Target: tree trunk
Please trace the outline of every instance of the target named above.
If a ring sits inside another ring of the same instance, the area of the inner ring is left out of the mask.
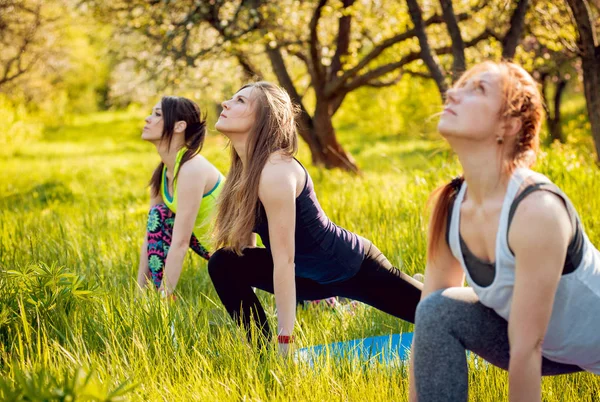
[[[300,106],[300,115],[298,118],[298,132],[300,136],[308,145],[310,149],[312,158],[312,163],[316,166],[322,166],[328,168],[340,168],[347,171],[358,172],[358,168],[355,163],[351,155],[344,150],[341,145],[337,142],[336,133],[331,120],[330,103],[317,100],[317,105],[315,116],[311,117],[303,104],[301,96],[298,93],[289,74],[285,65],[283,57],[279,48],[271,48],[267,45],[266,50],[274,72],[277,77],[279,83],[289,94],[293,102]]]
[[[525,18],[527,10],[529,4],[529,0],[520,0],[510,20],[510,26],[508,31],[502,41],[503,50],[502,57],[507,60],[512,60],[514,56],[523,31]]]
[[[589,56],[585,55],[582,56],[582,64],[584,80],[584,90],[586,99],[588,115],[590,121],[592,134],[595,144],[597,160],[600,164],[600,51],[597,47],[594,54]]]
[[[311,152],[312,161],[313,165],[328,168],[326,169],[338,168],[358,174],[359,170],[352,156],[344,150],[342,146],[338,143],[335,130],[330,117],[324,114],[317,113],[313,119],[303,108],[298,120],[298,132],[300,136],[307,144]]]
[[[458,24],[451,0],[440,0],[440,2],[442,9],[444,20],[446,24],[448,32],[451,38],[453,59],[452,76],[452,80],[455,82],[466,69],[466,62],[464,50],[465,48],[464,42]]]
[[[436,56],[429,45],[427,35],[425,31],[425,25],[422,16],[421,8],[416,0],[407,0],[407,5],[409,10],[409,14],[413,23],[415,32],[418,39],[421,50],[420,53],[421,58],[427,67],[436,83],[443,101],[444,101],[447,87],[445,80],[444,74],[436,58]]]
[[[332,117],[330,111],[331,105],[327,102],[317,100],[315,112],[313,120],[314,124],[314,129],[319,139],[320,149],[321,153],[320,155],[323,166],[329,169],[333,168],[337,168],[356,173],[360,172],[352,156],[344,150],[342,146],[338,143],[335,130],[332,123]]]
[[[556,85],[553,101],[553,109],[550,109],[550,105],[548,101],[548,90],[549,86],[548,82],[551,81],[552,77],[549,73],[542,73],[540,81],[542,85],[541,92],[542,95],[546,113],[546,119],[551,142],[558,141],[564,144],[565,140],[563,135],[561,121],[561,105],[562,95],[567,84],[567,81],[563,78],[560,79]]]
[[[580,0],[567,0],[575,19],[579,38],[580,58],[581,56],[584,81],[584,89],[586,100],[588,115],[595,144],[597,160],[600,165],[600,47],[597,46],[597,41],[594,23],[587,2]]]
[[[552,118],[553,119],[549,119],[549,128],[552,140],[557,141],[564,143],[565,139],[563,135],[561,121],[561,110],[560,112],[562,96],[568,82],[562,77],[556,85],[556,90],[554,96],[554,112]]]

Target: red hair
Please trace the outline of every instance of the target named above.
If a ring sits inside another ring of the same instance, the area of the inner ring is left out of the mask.
[[[464,73],[453,87],[462,87],[473,77],[485,72],[492,70],[499,72],[501,83],[501,89],[503,100],[500,112],[500,117],[505,119],[512,118],[520,119],[521,128],[514,141],[510,143],[513,147],[506,162],[506,172],[511,172],[518,167],[531,167],[535,161],[539,146],[539,136],[544,114],[542,99],[537,84],[530,74],[517,64],[509,62],[492,62],[488,61],[476,65]],[[450,205],[453,203],[459,188],[464,180],[462,176],[436,189],[431,195],[428,204],[435,201],[429,228],[428,257],[433,257],[446,230],[447,216]]]

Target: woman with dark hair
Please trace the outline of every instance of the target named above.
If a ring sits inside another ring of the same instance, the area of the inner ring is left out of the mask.
[[[210,257],[210,253],[206,246],[210,237],[211,223],[216,207],[216,200],[223,187],[224,177],[208,160],[199,154],[205,138],[206,124],[197,105],[192,101],[183,97],[165,96],[154,107],[151,115],[146,118],[141,138],[154,144],[161,159],[150,180],[151,196],[146,235],[141,252],[138,276],[138,285],[144,289],[149,278],[163,297],[171,297],[179,279],[185,255],[189,247],[207,261]]]
[[[294,327],[296,300],[312,300],[340,296],[361,301],[402,319],[413,322],[415,310],[420,297],[422,284],[401,272],[369,241],[336,225],[328,219],[318,202],[311,179],[306,169],[294,158],[297,148],[295,108],[288,94],[282,89],[265,81],[242,87],[231,99],[222,103],[223,111],[214,127],[230,139],[232,159],[231,166],[221,197],[215,227],[216,247],[221,247],[211,258],[208,265],[209,273],[218,294],[229,314],[243,325],[251,337],[250,325],[253,318],[258,324],[263,342],[271,336],[265,313],[253,291],[253,287],[274,293],[279,327],[277,331],[280,353],[287,354]],[[254,248],[253,232],[259,234],[266,248]]]
[[[585,370],[600,375],[600,253],[586,236],[578,216],[567,196],[546,177],[529,169],[536,159],[543,116],[542,100],[535,81],[523,68],[515,64],[485,62],[467,71],[447,94],[446,105],[437,128],[458,155],[464,174],[433,193],[437,199],[429,227],[428,255],[422,299],[417,309],[412,358],[411,401],[466,401],[468,397],[468,376],[465,350],[470,350],[496,366],[508,370],[510,401],[539,401],[541,397],[541,376],[571,373]],[[463,287],[465,276],[470,287]]]

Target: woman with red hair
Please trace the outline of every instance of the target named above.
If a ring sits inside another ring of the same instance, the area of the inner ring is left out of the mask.
[[[536,157],[543,114],[542,100],[535,80],[517,64],[485,62],[467,71],[447,94],[447,102],[437,128],[458,155],[464,174],[434,193],[437,199],[429,226],[428,255],[423,293],[416,314],[412,361],[411,401],[467,401],[468,377],[465,350],[470,350],[496,366],[509,370],[510,401],[539,401],[541,397],[541,375],[565,374],[584,370],[600,374],[600,271],[600,253],[587,238],[577,214],[567,196],[546,177],[530,169]],[[465,276],[470,287],[463,287]]]

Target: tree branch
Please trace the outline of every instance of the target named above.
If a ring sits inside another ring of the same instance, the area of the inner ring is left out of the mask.
[[[322,9],[328,1],[326,0],[320,0],[314,12],[309,25],[310,35],[309,46],[310,50],[309,52],[312,66],[313,84],[316,91],[319,91],[323,86],[325,80],[324,71],[324,67],[321,61],[321,50],[318,35],[318,24],[321,17]]]
[[[426,79],[432,79],[434,78],[430,74],[422,72],[415,71],[408,69],[403,69],[404,73],[407,74],[417,77],[423,78]]]
[[[342,93],[333,99],[330,105],[331,109],[331,114],[334,115],[342,104],[347,94],[342,92]]]
[[[516,8],[511,17],[509,29],[502,40],[503,51],[502,56],[504,59],[511,60],[514,56],[523,31],[525,17],[529,4],[529,0],[519,0]]]
[[[333,57],[329,70],[329,82],[332,77],[336,77],[341,68],[341,58],[348,54],[349,45],[350,43],[351,21],[351,15],[344,14],[338,21],[338,30],[336,51]],[[343,0],[343,9],[346,10],[354,4],[355,0]]]
[[[336,78],[332,76],[332,81],[328,83],[325,89],[326,96],[330,96],[340,89],[347,81],[354,77],[372,61],[376,59],[383,52],[390,47],[398,43],[414,38],[416,35],[416,29],[411,29],[384,40],[376,46],[353,67],[343,73],[342,76]],[[439,15],[433,15],[424,22],[424,26],[429,26],[442,23],[444,22],[443,17]],[[462,13],[456,16],[458,21],[463,21],[469,19],[472,14],[466,13]]]
[[[397,69],[401,68],[406,65],[421,58],[421,52],[419,51],[408,53],[397,62],[387,64],[374,69],[354,78],[354,79],[342,88],[345,92],[349,92],[374,80]],[[486,29],[481,34],[465,43],[466,48],[474,46],[480,42],[491,37],[490,32]],[[435,54],[439,55],[452,53],[452,48],[449,46],[434,49]],[[432,76],[427,78],[433,78]]]
[[[300,51],[289,51],[288,49],[288,52],[306,64],[308,70],[310,71],[310,60],[307,55]]]
[[[445,82],[444,74],[436,58],[429,45],[424,23],[420,7],[416,0],[407,0],[407,4],[409,9],[409,13],[414,25],[417,37],[421,48],[420,55],[426,66],[427,66],[435,81],[443,98],[447,89],[447,86]]]
[[[571,8],[573,17],[575,21],[579,36],[580,51],[586,54],[590,57],[595,53],[598,46],[594,23],[591,21],[591,11],[586,0],[567,0],[567,2]]]
[[[22,44],[17,50],[14,56],[7,60],[4,65],[4,71],[2,77],[0,80],[0,86],[13,81],[27,72],[34,66],[38,59],[35,55],[31,55],[31,61],[23,68],[23,59],[26,55],[26,52],[29,47],[42,23],[41,10],[41,3],[37,5],[36,10],[32,10],[23,8],[23,10],[32,13],[35,19],[25,35]],[[16,71],[11,72],[16,62]]]
[[[403,75],[403,71],[399,71],[401,72],[394,78],[390,80],[385,81],[381,80],[376,80],[370,81],[365,84],[365,86],[376,88],[379,88],[391,86],[397,84],[401,79]]]
[[[301,95],[297,91],[292,79],[287,70],[280,48],[272,48],[267,45],[265,49],[271,63],[274,72],[278,79],[279,84],[288,92],[292,101],[300,107],[300,115],[298,119],[299,125],[299,133],[309,145],[319,144],[320,142],[313,129],[313,120],[303,104]]]
[[[456,18],[451,0],[440,0],[443,15],[452,44],[453,64],[452,70],[453,80],[466,70],[466,63],[464,51],[465,48],[461,33]]]
[[[260,80],[264,79],[264,75],[256,65],[252,63],[248,56],[245,53],[238,49],[234,49],[232,52],[238,62],[242,68],[247,79],[252,80],[256,79]]]

